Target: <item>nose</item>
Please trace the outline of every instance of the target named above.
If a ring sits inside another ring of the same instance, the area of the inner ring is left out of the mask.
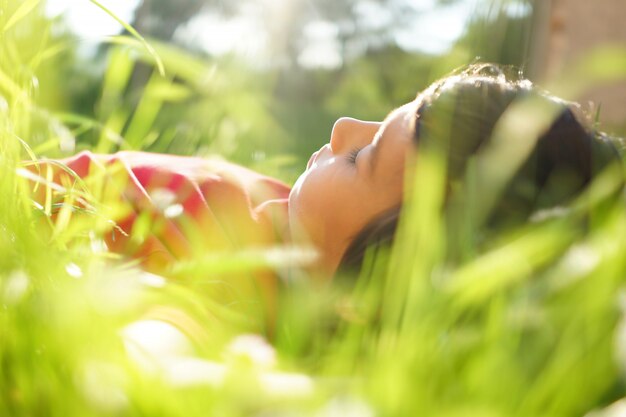
[[[341,153],[356,147],[362,147],[368,144],[372,141],[375,134],[380,127],[381,123],[377,122],[365,121],[347,117],[342,117],[335,122],[331,133],[330,146],[333,153]]]

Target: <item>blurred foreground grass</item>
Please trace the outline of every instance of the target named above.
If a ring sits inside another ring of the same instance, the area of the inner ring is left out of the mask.
[[[112,39],[98,108],[87,114],[56,112],[55,97],[77,80],[54,79],[55,70],[61,66],[64,45],[50,41],[49,21],[37,14],[37,1],[1,2],[0,34],[0,270],[0,416],[166,415],[171,416],[337,416],[424,416],[579,416],[606,406],[624,395],[623,373],[626,362],[626,334],[620,325],[624,304],[623,284],[626,278],[626,213],[620,167],[611,167],[569,206],[516,230],[494,234],[486,244],[478,229],[462,235],[463,242],[448,241],[442,207],[445,165],[441,156],[424,150],[415,178],[419,194],[411,201],[394,251],[368,259],[369,267],[353,288],[343,288],[341,283],[325,289],[313,288],[295,274],[283,298],[271,345],[259,338],[240,334],[255,330],[254,323],[215,304],[206,295],[207,278],[170,281],[151,275],[104,251],[100,237],[88,228],[62,230],[53,225],[41,226],[42,210],[31,203],[25,180],[18,175],[21,162],[42,155],[57,156],[83,149],[107,152],[123,149],[147,149],[172,153],[188,145],[201,154],[218,153],[243,161],[240,147],[263,148],[257,143],[237,144],[236,138],[263,134],[242,131],[241,115],[256,115],[269,131],[276,128],[255,91],[228,88],[237,81],[237,68],[220,68],[164,45],[152,44],[165,67],[165,77],[152,67],[154,56],[135,38]],[[573,74],[588,81],[626,75],[625,50],[615,49],[590,58]],[[203,117],[214,141],[207,141],[204,133],[185,135],[193,144],[176,143],[177,131],[183,127],[172,104],[192,97],[195,107],[184,117]],[[149,63],[150,78],[140,97],[123,96],[139,61]],[[281,175],[286,160],[279,155],[254,168]],[[459,264],[448,264],[446,254],[452,245],[471,249]],[[212,268],[193,275],[214,278],[221,265]],[[164,353],[150,352],[165,344]],[[46,90],[45,82],[58,85]]]

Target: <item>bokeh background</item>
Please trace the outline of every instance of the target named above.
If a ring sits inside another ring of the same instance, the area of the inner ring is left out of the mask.
[[[622,416],[626,407],[626,285],[626,221],[623,160],[607,168],[579,196],[512,229],[484,231],[473,218],[483,216],[470,203],[498,195],[496,187],[473,190],[464,211],[442,213],[446,168],[442,156],[422,148],[414,177],[416,192],[408,202],[394,249],[367,257],[367,271],[357,279],[336,280],[321,289],[296,267],[300,255],[280,247],[267,252],[219,253],[172,266],[182,272],[174,279],[145,273],[135,262],[108,252],[94,224],[108,223],[106,204],[89,195],[90,210],[75,210],[75,194],[68,190],[54,220],[49,198],[45,208],[32,201],[33,187],[52,188],[46,177],[33,186],[24,167],[32,158],[70,156],[81,150],[101,152],[136,149],[187,155],[220,156],[292,183],[313,151],[328,141],[333,122],[340,116],[379,120],[438,78],[475,61],[489,61],[518,67],[527,77],[559,96],[582,103],[592,127],[619,134],[626,128],[626,35],[623,0],[0,0],[0,416],[226,416],[395,417]],[[258,268],[273,267],[284,286],[272,331],[261,325],[262,318],[238,314],[209,295],[217,284],[231,285],[224,272],[253,273]],[[513,127],[522,129],[537,122],[530,114]],[[510,168],[510,156],[497,154],[493,162]],[[462,227],[446,231],[455,212]]]
[[[618,21],[626,6],[618,0],[593,3],[577,0],[530,1],[440,0],[241,0],[237,1],[179,0],[112,1],[102,4],[152,42],[166,63],[165,77],[156,76],[155,67],[139,48],[116,45],[115,36],[129,33],[118,22],[90,1],[50,0],[38,10],[47,31],[33,31],[30,36],[47,36],[59,47],[52,58],[59,63],[53,74],[38,74],[41,99],[57,111],[95,118],[127,141],[119,146],[104,146],[101,150],[123,147],[175,153],[212,153],[293,181],[311,153],[328,140],[332,124],[340,115],[380,121],[390,110],[412,99],[417,93],[434,80],[463,65],[479,60],[518,66],[531,79],[549,84],[595,47],[626,42],[626,32]],[[620,110],[626,105],[626,90],[605,83],[569,98],[602,107],[601,121],[614,131],[625,124]],[[88,130],[77,136],[76,148],[89,147],[99,141],[99,133]],[[151,96],[151,105],[141,102]]]

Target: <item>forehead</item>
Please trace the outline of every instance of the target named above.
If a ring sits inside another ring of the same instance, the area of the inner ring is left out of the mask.
[[[393,111],[385,118],[372,143],[373,147],[373,155],[372,162],[375,172],[381,169],[388,170],[403,170],[406,155],[413,147],[413,132],[415,128],[415,119],[417,111],[417,102],[413,101],[402,106]]]
[[[418,107],[416,99],[394,110],[384,119],[380,128],[376,135],[375,142],[383,142],[388,140],[388,136],[395,140],[397,136],[412,136]]]

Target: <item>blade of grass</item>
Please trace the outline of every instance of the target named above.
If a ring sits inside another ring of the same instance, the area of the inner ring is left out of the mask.
[[[145,40],[143,36],[138,33],[132,26],[120,18],[114,13],[109,9],[96,0],[89,0],[94,4],[105,12],[119,23],[142,44],[150,56],[154,58],[158,71],[161,76],[165,76],[165,69],[162,61],[160,57],[153,47]]]
[[[27,16],[38,4],[40,0],[28,0],[23,2],[7,21],[2,29],[2,33],[5,33],[21,20]]]

